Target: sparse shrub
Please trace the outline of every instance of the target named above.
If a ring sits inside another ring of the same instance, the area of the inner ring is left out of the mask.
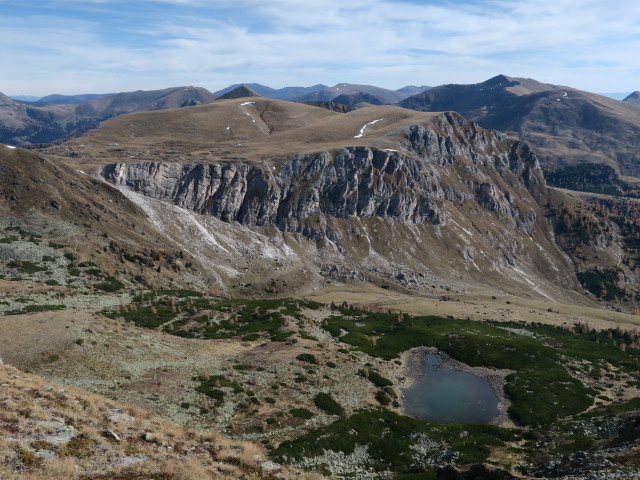
[[[392,386],[394,384],[390,380],[380,375],[377,371],[373,370],[368,370],[368,374],[363,370],[359,370],[359,374],[365,377],[378,387]]]
[[[18,459],[24,466],[29,467],[35,467],[39,466],[43,463],[43,459],[37,457],[31,452],[21,449],[17,449],[16,455]]]
[[[94,285],[95,288],[106,292],[114,292],[120,290],[124,288],[124,284],[112,277],[106,277],[103,282]]]
[[[317,360],[315,356],[311,354],[307,353],[303,353],[296,356],[296,359],[302,361],[307,362],[313,364],[317,364]]]
[[[385,406],[390,404],[391,400],[387,394],[383,391],[380,390],[375,393],[375,398],[381,405]]]
[[[82,436],[72,438],[65,446],[64,449],[60,452],[61,456],[66,456],[78,458],[86,458],[94,454],[95,450],[95,443],[94,441]]]
[[[244,364],[237,364],[233,366],[234,369],[240,371],[244,371],[251,370],[252,368],[251,366]]]
[[[327,393],[322,392],[317,394],[314,398],[314,404],[319,408],[332,415],[343,415],[345,412],[344,408],[336,401],[335,401],[331,395]]]
[[[292,417],[304,419],[310,419],[314,416],[313,412],[305,408],[294,408],[289,411]]]
[[[205,392],[203,392],[207,395],[215,400],[222,401],[224,400],[224,393],[222,390],[218,389],[212,389]]]

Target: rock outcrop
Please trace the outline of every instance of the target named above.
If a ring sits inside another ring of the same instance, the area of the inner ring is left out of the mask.
[[[212,164],[151,162],[110,164],[102,167],[100,174],[108,181],[149,197],[168,201],[178,206],[230,222],[236,221],[246,226],[275,225],[282,231],[296,231],[316,240],[328,232],[305,226],[301,220],[326,216],[341,218],[375,216],[402,222],[444,225],[450,215],[446,204],[453,202],[475,202],[474,207],[498,214],[510,225],[527,231],[536,220],[535,210],[516,201],[525,192],[536,197],[545,184],[536,156],[525,144],[506,139],[502,134],[485,130],[455,114],[446,113],[425,124],[412,126],[401,132],[400,150],[354,147],[298,155],[280,165],[278,171],[266,164],[226,162]]]

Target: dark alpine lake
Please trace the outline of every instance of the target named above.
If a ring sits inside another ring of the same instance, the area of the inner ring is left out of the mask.
[[[450,369],[441,366],[442,358],[434,354],[425,354],[423,367],[424,373],[422,377],[417,379],[409,388],[404,391],[404,404],[407,414],[416,418],[433,421],[447,422],[488,423],[498,415],[498,398],[491,386],[472,373]]]

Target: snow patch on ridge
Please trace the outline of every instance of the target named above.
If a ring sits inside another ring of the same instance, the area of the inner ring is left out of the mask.
[[[357,135],[352,138],[360,138],[364,136],[365,129],[369,126],[373,125],[383,120],[382,118],[381,118],[368,123],[363,126],[360,131],[358,135]]]

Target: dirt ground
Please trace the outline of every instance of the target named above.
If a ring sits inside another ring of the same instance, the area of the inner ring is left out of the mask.
[[[0,358],[5,362],[23,370],[29,370],[46,361],[52,355],[57,355],[70,348],[79,337],[80,331],[90,325],[93,315],[88,313],[64,311],[55,311],[21,315],[15,315],[0,317]]]

